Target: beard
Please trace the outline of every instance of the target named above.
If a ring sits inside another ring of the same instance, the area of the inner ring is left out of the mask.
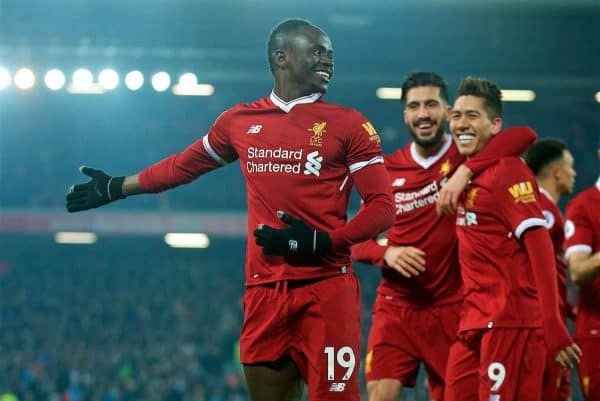
[[[425,139],[419,138],[417,134],[413,130],[409,125],[409,131],[412,138],[415,143],[420,146],[426,149],[434,147],[440,144],[443,136],[445,132],[445,128],[444,124],[439,124],[438,122],[438,127],[433,137],[429,139]]]

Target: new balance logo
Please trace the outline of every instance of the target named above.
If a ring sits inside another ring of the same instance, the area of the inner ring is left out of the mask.
[[[343,392],[345,389],[345,383],[332,383],[329,389],[330,392]]]
[[[404,178],[397,178],[393,181],[392,186],[395,187],[399,187],[404,185],[406,181],[406,179]]]
[[[247,133],[248,134],[257,134],[261,131],[262,127],[262,125],[251,125],[248,130]]]
[[[308,175],[312,174],[316,176],[320,176],[320,170],[322,166],[323,156],[319,155],[318,151],[313,151],[307,155],[307,161],[305,165],[304,175]]]

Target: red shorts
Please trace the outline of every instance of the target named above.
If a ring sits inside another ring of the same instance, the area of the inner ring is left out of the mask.
[[[570,369],[563,368],[559,366],[551,355],[547,356],[545,371],[543,377],[542,400],[547,401],[557,401],[566,400],[571,397],[571,386]]]
[[[415,387],[419,366],[422,361],[425,365],[430,389],[430,400],[443,400],[444,379],[449,350],[457,334],[461,304],[457,303],[427,308],[419,308],[409,307],[384,295],[378,295],[373,308],[372,325],[369,335],[365,371],[367,382],[382,379],[397,379],[406,387]]]
[[[541,328],[495,328],[491,330],[474,330],[460,333],[457,340],[451,347],[446,375],[445,401],[539,401],[541,397],[542,382],[546,359],[546,349]]]
[[[308,386],[309,401],[329,400],[360,401],[359,376],[361,337],[361,304],[359,283],[354,273],[350,273],[317,280],[281,282],[271,285],[260,285],[247,288],[244,297],[244,308],[245,316],[240,339],[240,354],[242,363],[247,364],[276,361],[287,356],[291,357],[299,369]]]
[[[579,374],[582,392],[585,400],[592,401],[600,400],[600,364],[598,361],[600,354],[600,338],[593,338],[589,339],[576,339],[576,342],[580,347],[582,351],[582,355],[579,367]]]

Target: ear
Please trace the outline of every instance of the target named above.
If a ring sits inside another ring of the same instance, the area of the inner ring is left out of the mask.
[[[556,180],[559,180],[562,175],[562,170],[559,164],[558,163],[554,163],[551,167],[551,170],[550,170],[552,178]]]
[[[278,67],[282,69],[285,69],[287,65],[287,55],[284,49],[275,49],[273,52],[273,59]]]
[[[502,129],[502,119],[499,117],[495,117],[492,121],[492,132],[491,130],[492,136],[493,136],[497,135]]]

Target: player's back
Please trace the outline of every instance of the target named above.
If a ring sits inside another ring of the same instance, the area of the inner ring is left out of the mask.
[[[428,305],[455,302],[462,298],[460,272],[457,253],[457,242],[454,225],[455,221],[454,216],[439,216],[435,210],[435,202],[439,195],[440,189],[464,159],[458,152],[450,137],[446,136],[441,148],[436,154],[428,158],[421,157],[416,150],[413,142],[385,158],[385,164],[389,175],[396,208],[396,218],[394,226],[387,232],[388,244],[395,246],[413,246],[425,251],[426,271],[416,277],[406,278],[392,269],[382,270],[383,279],[378,292],[401,299],[413,305]]]

